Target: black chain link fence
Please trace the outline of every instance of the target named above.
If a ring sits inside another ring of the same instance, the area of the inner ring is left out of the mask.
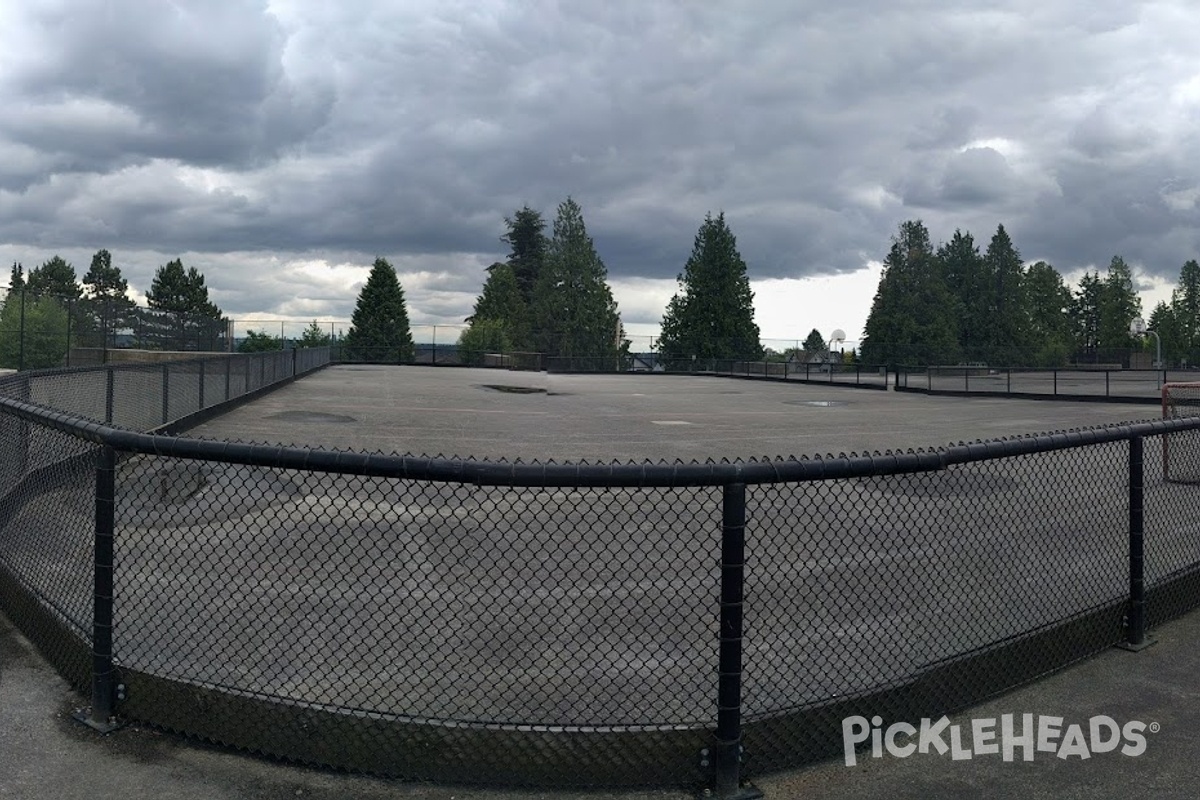
[[[961,709],[1120,642],[1142,643],[1147,628],[1200,605],[1200,486],[1164,480],[1162,436],[1200,438],[1200,418],[1102,428],[908,453],[705,464],[522,464],[316,450],[137,433],[163,425],[156,412],[203,414],[214,403],[320,365],[329,352],[238,356],[226,371],[203,360],[170,371],[165,385],[183,399],[163,402],[161,367],[10,377],[0,384],[0,449],[17,455],[0,466],[0,596],[6,610],[63,674],[93,697],[88,721],[103,728],[113,714],[290,760],[408,778],[539,786],[681,785],[732,798],[744,778],[841,754],[841,719],[854,714],[915,720]],[[49,411],[32,397],[62,398],[67,413]],[[1200,448],[1180,446],[1178,459],[1195,458]],[[108,386],[125,388],[105,408]],[[150,407],[143,416],[123,410],[126,404]]]
[[[1050,397],[1071,401],[1085,401],[1160,402],[1163,384],[1200,380],[1200,370],[1170,369],[1092,369],[1082,368],[1060,369],[1021,369],[991,368],[984,366],[901,366],[896,369],[894,384],[897,390],[939,395],[982,395],[1018,398],[1039,398]]]

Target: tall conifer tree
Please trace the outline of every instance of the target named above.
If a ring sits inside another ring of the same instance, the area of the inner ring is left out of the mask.
[[[679,290],[672,298],[664,314],[659,351],[665,362],[679,366],[694,359],[701,361],[732,358],[755,360],[763,357],[759,328],[754,321],[753,295],[748,278],[747,267],[737,248],[736,239],[721,212],[717,217],[707,214],[696,235],[692,253],[678,278]]]

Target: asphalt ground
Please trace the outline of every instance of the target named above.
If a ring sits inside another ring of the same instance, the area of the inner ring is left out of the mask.
[[[742,457],[915,447],[1150,417],[1139,408],[982,399],[929,398],[861,390],[666,376],[568,376],[446,369],[344,367],[325,370],[197,429],[199,435],[346,448],[484,457],[625,460]],[[1131,791],[1153,777],[1154,796],[1167,796],[1178,785],[1181,796],[1192,796],[1189,739],[1168,737],[1196,722],[1196,709],[1168,707],[1165,698],[1194,697],[1194,689],[1180,679],[1195,672],[1187,647],[1197,623],[1190,618],[1173,624],[1193,627],[1174,639],[1160,632],[1160,644],[1138,655],[1114,651],[1006,698],[1028,696],[1012,705],[971,712],[976,719],[1008,712],[1060,716],[1085,723],[1094,714],[1159,721],[1162,732],[1137,759],[1101,753],[1071,769],[1073,761],[1040,755],[1033,766],[981,756],[962,762],[935,756],[870,759],[851,767],[836,763],[760,780],[769,797],[935,796],[1103,796],[1126,773],[1138,776],[1127,784]],[[63,709],[79,702],[10,631],[5,637],[0,709],[15,725],[0,721],[0,744],[21,768],[0,767],[0,796],[211,796],[517,797],[548,796],[419,787],[285,767],[184,744],[170,736],[133,729],[100,740],[66,720]],[[75,782],[90,769],[106,775],[105,794],[96,792],[97,780],[83,778],[85,795],[42,778],[50,773]],[[1044,687],[1094,665],[1103,665],[1085,679],[1045,692]],[[59,762],[19,749],[27,741],[35,748],[44,735]],[[1129,664],[1171,653],[1158,671],[1129,670]],[[4,733],[22,727],[40,732],[15,740]],[[1173,754],[1175,761],[1154,760],[1157,752]],[[635,796],[671,797],[670,792]]]
[[[362,365],[327,368],[198,427],[193,433],[200,436],[396,453],[533,460],[658,461],[817,455],[941,446],[952,443],[1155,418],[1162,412],[1152,401],[1145,406],[980,398],[932,397],[879,390],[755,380],[649,374],[625,375],[565,375],[497,370]]]

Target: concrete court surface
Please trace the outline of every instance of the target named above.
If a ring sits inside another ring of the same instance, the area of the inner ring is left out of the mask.
[[[1160,417],[1160,406],[982,398],[934,397],[888,391],[725,378],[664,375],[559,375],[501,370],[351,365],[327,368],[198,427],[192,433],[199,436],[372,451],[467,457],[610,461],[734,459],[915,448]],[[529,393],[493,389],[489,385],[526,389]]]

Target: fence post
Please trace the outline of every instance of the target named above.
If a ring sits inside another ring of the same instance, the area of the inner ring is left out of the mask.
[[[116,451],[106,444],[101,450],[95,476],[95,527],[94,550],[93,633],[92,689],[90,709],[77,711],[74,716],[78,720],[99,731],[106,733],[119,727],[114,721],[114,700],[116,696],[116,674],[113,663],[113,601],[114,589],[113,572]]]
[[[162,424],[167,424],[169,420],[169,364],[163,364],[162,369]]]
[[[25,299],[27,291],[23,288],[18,290],[20,293],[19,316],[18,356],[17,365],[18,371],[24,371],[25,367],[26,315],[25,311],[26,307]]]
[[[1144,442],[1142,436],[1132,436],[1129,441],[1129,563],[1130,593],[1126,629],[1126,640],[1120,645],[1124,650],[1141,651],[1155,642],[1146,635],[1146,609],[1144,575]]]
[[[741,744],[741,698],[746,496],[745,483],[733,483],[723,486],[722,521],[719,658],[717,723],[712,762],[714,769],[714,796],[722,800],[748,800],[762,797],[761,792],[750,786],[742,787],[740,778]]]
[[[113,421],[114,407],[115,372],[113,366],[107,366],[106,371],[105,408],[105,423],[111,425]]]

